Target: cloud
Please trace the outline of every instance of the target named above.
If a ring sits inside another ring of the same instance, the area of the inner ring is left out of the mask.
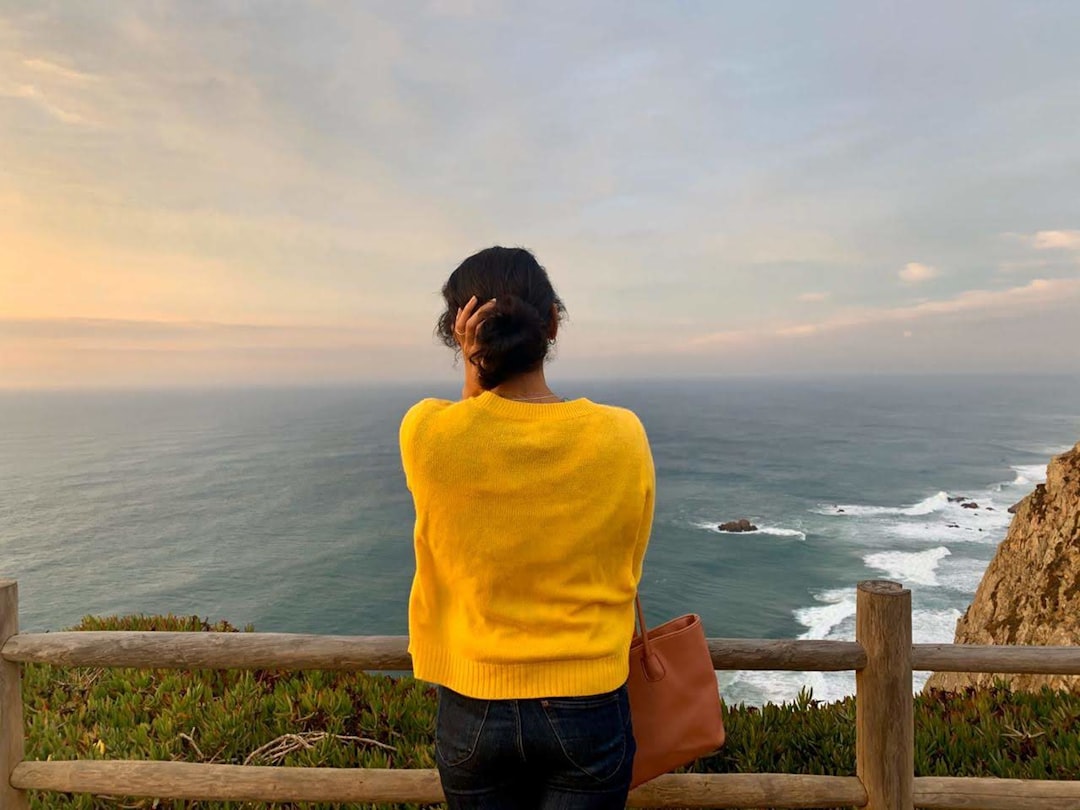
[[[946,299],[923,301],[909,306],[868,308],[851,310],[820,321],[798,324],[781,325],[762,329],[728,330],[696,337],[681,346],[683,350],[756,344],[772,340],[812,336],[830,332],[858,329],[886,322],[906,323],[923,319],[953,316],[997,317],[1038,312],[1047,306],[1080,296],[1080,278],[1061,278],[1057,279],[1035,279],[1025,285],[999,290],[968,290]]]
[[[34,85],[23,84],[10,88],[0,89],[0,96],[23,99],[31,102],[48,113],[56,119],[68,124],[84,125],[92,123],[80,114],[60,106],[49,100],[41,90]]]
[[[934,267],[924,264],[916,262],[909,262],[898,273],[901,280],[908,284],[918,284],[936,277],[939,273]]]
[[[406,379],[422,374],[432,380],[455,377],[445,351],[435,346],[418,346],[410,339],[387,339],[385,324],[361,324],[348,328],[331,328],[233,323],[179,322],[95,319],[0,319],[0,389],[94,387],[143,387],[170,388],[179,386],[302,383],[306,384],[351,383],[369,378]]]
[[[80,83],[94,81],[100,78],[92,74],[73,70],[43,59],[36,58],[22,59],[22,65],[35,72],[66,81]]]
[[[0,318],[0,337],[8,348],[17,345],[64,347],[79,349],[140,350],[157,350],[324,349],[372,348],[414,345],[412,336],[400,329],[389,319],[350,326],[327,327],[310,325],[237,323],[96,318]]]
[[[798,296],[798,300],[802,302],[813,303],[818,303],[823,302],[829,299],[832,293],[827,292],[807,292]]]
[[[1030,243],[1033,247],[1040,250],[1055,249],[1080,250],[1080,230],[1048,230],[1036,232],[1030,239]]]
[[[454,17],[473,17],[483,14],[490,14],[498,9],[499,3],[488,0],[429,0],[426,8],[428,13],[435,16]]]
[[[999,272],[1006,273],[1014,273],[1040,271],[1051,266],[1052,263],[1040,257],[1039,259],[1026,259],[1002,261],[998,265]]]
[[[0,388],[153,386],[220,385],[353,382],[369,378],[400,379],[420,374],[453,377],[447,351],[433,345],[422,346],[388,319],[338,327],[268,324],[75,318],[0,318]]]

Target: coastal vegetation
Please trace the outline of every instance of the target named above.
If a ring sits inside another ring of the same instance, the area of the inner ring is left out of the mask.
[[[434,768],[435,693],[431,687],[412,678],[351,672],[252,670],[159,670],[64,668],[29,663],[23,667],[27,759],[133,759],[292,766]],[[915,698],[915,768],[919,776],[988,776],[1037,779],[1080,780],[1080,695],[1061,691],[1012,692],[1001,685],[952,693],[933,691]],[[823,704],[806,692],[790,704],[727,707],[728,742],[722,752],[698,761],[690,770],[702,772],[780,772],[804,774],[854,775],[855,771],[855,700]],[[86,617],[75,630],[238,631],[226,621],[212,624],[195,616]],[[34,808],[156,807],[156,801],[33,793]],[[228,804],[199,803],[199,807],[224,807]]]

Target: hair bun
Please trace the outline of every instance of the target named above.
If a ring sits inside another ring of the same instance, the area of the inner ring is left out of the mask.
[[[514,373],[534,367],[544,359],[547,351],[547,325],[538,310],[528,302],[514,294],[504,294],[496,299],[494,310],[484,319],[477,331],[478,347],[472,359],[478,364],[481,384],[486,388],[494,387]]]

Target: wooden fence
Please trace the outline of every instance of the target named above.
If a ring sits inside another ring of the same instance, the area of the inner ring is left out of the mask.
[[[914,777],[912,670],[1013,673],[1080,674],[1080,647],[1011,647],[911,644],[911,592],[892,582],[870,581],[857,585],[856,641],[709,639],[714,667],[724,670],[856,671],[856,777],[773,774],[675,774],[663,776],[631,792],[630,807],[791,808],[855,806],[881,810],[976,808],[983,810],[1077,810],[1080,806],[1080,781],[1046,781],[979,778]],[[402,671],[411,669],[405,637],[359,637],[264,633],[96,632],[18,633],[17,584],[0,580],[0,775],[0,810],[26,810],[28,790],[202,800],[245,800],[275,802],[393,802],[436,803],[444,800],[435,770],[274,767],[155,761],[26,761],[19,666],[27,661],[64,666],[172,668],[257,668]]]

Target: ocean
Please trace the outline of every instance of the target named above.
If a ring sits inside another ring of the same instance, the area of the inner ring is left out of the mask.
[[[422,396],[456,396],[453,386],[381,385],[351,388],[0,393],[0,576],[19,580],[22,630],[59,630],[88,614],[169,613],[200,616],[269,631],[366,635],[405,634],[412,571],[412,508],[397,456],[397,426],[406,408]],[[552,374],[552,387],[562,395],[627,406],[639,414],[649,433],[658,475],[656,518],[640,591],[650,624],[689,611],[700,613],[710,637],[852,639],[856,582],[874,578],[894,578],[912,589],[914,640],[947,643],[1009,523],[1007,509],[1043,479],[1048,459],[1080,440],[1080,376],[891,376],[703,379],[689,381],[561,382]],[[839,699],[855,688],[851,673],[720,672],[717,679],[726,701],[756,704],[791,699],[805,686],[820,700]],[[721,533],[717,524],[746,516],[760,527],[750,534]]]

